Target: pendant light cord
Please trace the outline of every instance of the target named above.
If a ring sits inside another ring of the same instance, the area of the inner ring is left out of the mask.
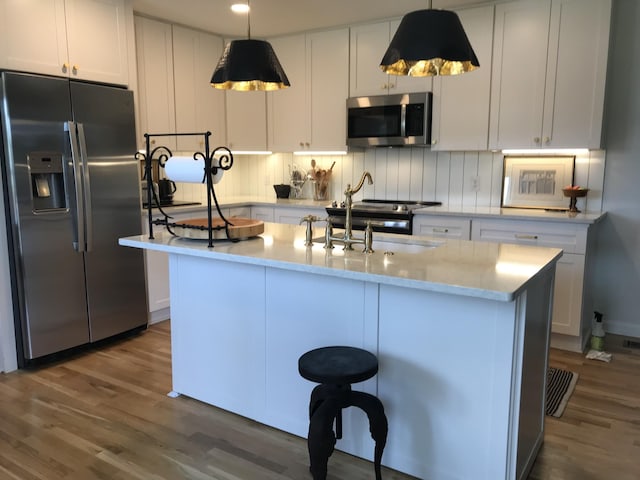
[[[247,15],[247,25],[248,35],[248,39],[251,39],[250,17],[251,13],[250,2],[251,1],[247,0],[247,8],[248,6]]]

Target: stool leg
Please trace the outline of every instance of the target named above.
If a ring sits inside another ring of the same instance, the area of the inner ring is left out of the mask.
[[[315,411],[323,400],[327,398],[326,389],[324,385],[321,384],[314,387],[311,394],[310,398],[309,409],[309,419],[311,419]]]
[[[320,404],[323,401],[327,398],[342,398],[346,394],[348,395],[351,390],[351,385],[345,385],[319,384],[312,390],[309,407],[309,418],[313,417],[313,414]],[[341,409],[339,409],[336,415],[335,422],[335,431],[337,440],[342,438],[342,416]]]
[[[313,413],[310,421],[308,437],[308,448],[310,460],[310,471],[314,480],[326,480],[327,472],[327,463],[329,458],[333,452],[336,441],[333,429],[333,423],[339,409],[338,400],[329,398],[318,402],[317,407]]]
[[[376,480],[381,480],[381,461],[384,448],[386,444],[388,429],[388,423],[382,402],[376,397],[365,392],[353,391],[349,397],[349,403],[363,410],[367,415],[369,420],[371,436],[375,442],[374,459],[374,465]]]

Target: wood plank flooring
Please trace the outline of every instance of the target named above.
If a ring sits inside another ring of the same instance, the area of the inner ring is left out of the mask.
[[[169,321],[153,326],[143,334],[44,368],[0,375],[0,480],[104,479],[287,480],[309,479],[306,440],[264,426],[185,397],[171,399],[165,395],[171,389]],[[551,365],[578,371],[580,379],[563,417],[559,419],[547,418],[545,443],[529,479],[577,480],[640,479],[640,354],[617,352],[611,364],[587,360],[576,354],[552,351]],[[362,480],[374,478],[371,463],[335,451],[330,460],[328,480]],[[413,478],[385,468],[382,475],[385,480],[408,480]]]

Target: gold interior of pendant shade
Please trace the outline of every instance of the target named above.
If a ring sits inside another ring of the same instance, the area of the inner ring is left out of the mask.
[[[266,82],[258,80],[254,80],[250,81],[228,81],[221,83],[211,84],[213,88],[240,91],[271,91],[285,88],[289,86],[281,82]]]
[[[457,15],[452,11],[427,9],[411,12],[404,16],[380,64],[381,69],[388,74],[415,76],[455,75],[471,71],[479,67],[479,62]]]
[[[471,61],[453,61],[440,58],[435,59],[414,61],[399,60],[393,64],[386,66],[381,65],[380,68],[386,73],[394,75],[403,75],[420,77],[425,76],[450,75],[456,75],[472,71],[478,68],[479,66],[473,65]]]

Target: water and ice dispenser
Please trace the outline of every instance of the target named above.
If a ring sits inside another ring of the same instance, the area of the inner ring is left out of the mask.
[[[65,193],[64,168],[63,157],[61,153],[41,152],[37,152],[28,154],[28,163],[32,192],[33,212],[39,212],[63,209],[67,209],[67,197]]]

